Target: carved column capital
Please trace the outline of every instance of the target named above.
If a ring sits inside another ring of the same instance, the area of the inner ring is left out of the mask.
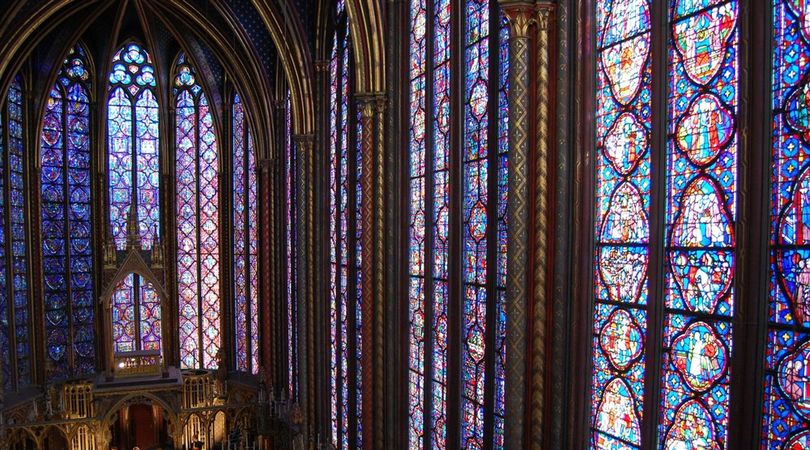
[[[508,21],[510,30],[510,37],[515,38],[529,38],[529,29],[535,19],[535,3],[528,1],[514,1],[508,0],[500,2],[501,9]]]
[[[314,147],[314,140],[315,142],[314,134],[295,134],[291,136],[293,144],[302,152],[308,155],[313,151]]]
[[[314,62],[314,67],[316,72],[327,72],[329,67],[329,60],[317,60],[315,61]]]
[[[555,9],[555,4],[550,2],[538,2],[535,6],[536,15],[535,18],[535,22],[537,23],[539,31],[543,32],[548,30],[550,25],[550,20],[552,16]]]
[[[370,118],[377,114],[384,112],[387,105],[387,95],[383,92],[367,92],[362,93],[356,93],[355,98],[358,103],[359,109],[363,118]]]
[[[273,164],[271,159],[268,158],[264,158],[259,160],[257,165],[258,165],[259,170],[265,174],[269,172]]]

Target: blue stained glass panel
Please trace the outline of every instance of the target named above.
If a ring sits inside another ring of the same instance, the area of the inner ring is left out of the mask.
[[[160,177],[159,164],[159,108],[155,94],[156,82],[151,58],[147,51],[137,43],[129,43],[118,50],[113,57],[113,65],[108,78],[109,86],[107,122],[107,144],[111,229],[117,250],[124,250],[126,246],[126,223],[130,210],[133,206],[137,215],[142,248],[149,251],[160,232],[159,201]],[[133,165],[138,169],[133,171]]]
[[[95,368],[94,319],[92,275],[90,184],[90,105],[87,90],[91,84],[83,49],[75,46],[68,54],[47,99],[40,138],[41,192],[41,227],[45,307],[45,330],[47,354],[49,358],[46,370],[49,379],[65,378],[77,374],[93,373]]]
[[[598,153],[596,173],[594,274],[595,298],[592,343],[592,386],[590,448],[600,449],[623,448],[640,448],[643,398],[646,363],[644,354],[647,335],[647,273],[649,257],[650,160],[649,137],[651,126],[651,68],[650,51],[651,43],[650,0],[606,0],[597,2],[597,28],[598,64],[596,106],[597,149]]]
[[[805,1],[772,0],[773,13],[772,82],[772,160],[770,210],[769,330],[767,335],[765,361],[765,386],[761,438],[761,449],[775,450],[810,447],[810,383],[810,360],[810,304],[807,299],[810,268],[810,219],[808,215],[810,179],[807,161],[810,154],[810,124],[807,120],[808,69],[810,61],[810,35],[806,26],[810,11]]]
[[[221,341],[220,285],[219,212],[219,153],[213,122],[213,117],[205,94],[196,77],[196,71],[182,52],[177,58],[174,89],[176,109],[175,120],[176,131],[175,150],[177,195],[177,258],[180,343],[180,354],[183,368],[196,369],[214,369],[218,367]],[[156,193],[156,186],[147,180],[143,184],[147,193]],[[149,201],[141,204],[151,205],[156,203]],[[145,156],[147,164],[152,162]]]
[[[666,447],[703,445],[718,449],[727,449],[730,373],[728,361],[731,357],[733,338],[731,322],[734,309],[735,236],[737,164],[738,32],[737,23],[739,6],[737,0],[673,0],[670,6],[669,81],[665,243],[665,299],[663,372],[659,437]]]
[[[25,173],[24,110],[22,84],[21,76],[17,76],[9,87],[7,98],[7,112],[8,132],[7,145],[8,203],[9,231],[11,256],[12,292],[16,362],[16,379],[18,388],[30,384],[31,380],[30,307],[29,302],[29,270],[27,232]]]
[[[9,300],[8,289],[0,289],[0,380],[3,391],[13,388],[12,371],[12,355],[10,330],[11,316],[9,312]],[[7,286],[7,243],[8,225],[5,221],[5,213],[0,220],[0,285]],[[5,174],[7,151],[7,146],[4,139],[0,135],[0,174]],[[0,211],[5,211],[6,201],[6,185],[4,176],[0,176]],[[5,117],[0,112],[0,130],[5,130]]]

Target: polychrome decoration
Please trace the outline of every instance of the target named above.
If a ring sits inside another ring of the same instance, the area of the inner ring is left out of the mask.
[[[239,95],[235,95],[232,112],[232,124],[233,226],[232,231],[233,239],[234,313],[234,324],[236,348],[236,366],[238,370],[257,374],[259,369],[258,290],[258,214],[257,207],[258,185],[255,152],[245,110]]]
[[[207,99],[194,69],[182,52],[176,62],[173,93],[175,97],[175,151],[176,177],[177,265],[180,356],[181,368],[196,369],[216,369],[218,365],[221,342],[219,221],[219,173],[220,161],[212,114]]]
[[[88,95],[91,86],[90,71],[84,49],[80,45],[71,49],[63,63],[46,101],[40,138],[41,234],[44,299],[45,310],[46,378],[51,379],[63,379],[76,375],[94,373],[95,367],[93,277],[93,267],[91,229],[90,103]]]
[[[363,448],[363,394],[362,389],[365,372],[363,364],[363,328],[362,227],[364,198],[361,188],[361,178],[365,169],[362,152],[362,127],[360,109],[354,99],[352,89],[351,40],[349,36],[347,16],[343,1],[338,1],[338,25],[335,32],[329,68],[329,176],[330,284],[330,299],[329,303],[331,340],[330,357],[330,383],[331,443],[340,449]]]
[[[596,142],[597,148],[594,235],[594,292],[593,355],[590,448],[602,449],[623,448],[641,448],[640,426],[643,406],[648,293],[647,274],[649,254],[650,162],[649,144],[651,123],[650,0],[606,0],[597,2],[597,45]]]
[[[769,324],[765,360],[765,389],[761,449],[797,449],[810,447],[810,313],[810,198],[810,163],[810,122],[808,118],[808,105],[810,54],[810,3],[794,0],[773,0],[772,97],[773,118],[772,129],[772,160],[770,208],[770,255]]]
[[[145,351],[161,351],[162,334],[161,323],[162,312],[159,295],[152,284],[139,275],[129,274],[120,281],[116,286],[111,299],[113,344],[113,351],[117,354]]]
[[[141,245],[144,250],[151,249],[160,232],[160,220],[159,195],[160,191],[159,150],[159,108],[156,95],[156,80],[152,60],[147,51],[137,43],[129,43],[115,53],[109,79],[109,91],[107,103],[107,150],[109,178],[109,197],[110,223],[113,241],[118,251],[126,248],[127,234],[126,225],[130,209],[134,208],[137,215]]]
[[[664,348],[659,437],[665,449],[694,448],[727,449],[730,366],[732,347],[731,323],[734,311],[735,231],[736,212],[738,89],[738,2],[725,0],[673,0],[669,10],[672,39],[669,45],[669,93],[666,183],[665,237]]]
[[[290,398],[298,399],[298,379],[299,375],[298,360],[298,317],[297,294],[297,253],[295,249],[297,241],[297,215],[296,211],[297,199],[296,170],[297,170],[295,149],[292,144],[292,122],[291,97],[288,91],[285,102],[284,119],[286,170],[285,176],[286,182],[285,222],[287,303],[287,333],[288,393]]]
[[[449,0],[412,0],[409,36],[409,144],[408,287],[408,448],[445,448],[459,445],[447,441],[448,408],[460,408],[460,445],[465,448],[503,448],[505,360],[505,310],[508,166],[508,30],[505,20],[489,23],[496,4],[483,0],[469,0],[459,10],[464,16],[463,47],[452,44],[454,3]],[[463,279],[462,291],[457,294],[463,308],[460,318],[461,346],[452,349],[449,338],[451,294],[451,279]],[[448,405],[449,389],[455,376],[462,381],[460,405]],[[459,193],[453,193],[451,186],[454,174],[453,155],[459,155],[462,182]],[[454,265],[449,244],[455,235],[461,241],[461,255]],[[450,354],[460,354],[460,373],[448,373]],[[463,145],[458,149],[450,139],[454,126],[462,130]],[[463,99],[462,115],[457,118],[451,116],[451,106],[457,98]],[[456,70],[463,74],[459,92],[452,89],[452,73]],[[460,201],[461,213],[453,216],[450,209],[455,197]],[[461,52],[464,66],[455,67],[453,53]]]
[[[4,127],[0,136],[0,214],[0,282],[0,325],[0,369],[1,385],[5,390],[24,387],[31,383],[31,314],[30,309],[28,244],[26,236],[26,215],[25,162],[23,78],[18,75],[12,81],[6,95],[5,106],[0,115],[0,122]]]

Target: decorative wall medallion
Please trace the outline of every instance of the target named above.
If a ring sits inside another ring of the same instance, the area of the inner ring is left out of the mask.
[[[645,34],[632,39],[623,41],[605,49],[601,55],[600,62],[603,70],[608,79],[612,91],[618,102],[625,105],[629,104],[636,96],[641,85],[648,57],[650,44],[649,34]]]
[[[621,371],[626,370],[640,356],[643,349],[643,336],[640,328],[632,316],[626,311],[622,309],[616,309],[611,313],[599,334],[599,340],[600,346],[614,367]]]
[[[675,283],[687,307],[692,311],[713,312],[719,300],[728,292],[733,276],[733,252],[721,249],[725,247],[731,248],[734,243],[734,232],[730,218],[722,206],[723,199],[714,184],[707,176],[700,176],[692,181],[684,190],[681,200],[682,209],[672,226],[671,245],[677,249],[669,252],[668,259]]]
[[[600,61],[602,69],[607,77],[613,94],[620,103],[627,105],[635,98],[640,88],[650,49],[650,33],[641,33],[650,28],[649,6],[647,0],[630,0],[632,1],[614,2],[615,9],[611,11],[608,23],[601,38],[602,54]],[[630,39],[625,38],[629,36],[636,36]]]
[[[646,277],[646,273],[648,265],[648,257],[645,246],[635,246],[621,247],[615,246],[602,246],[599,251],[599,273],[603,282],[607,288],[610,300],[628,303],[634,303],[639,302]]]
[[[667,432],[663,447],[666,450],[719,450],[715,437],[715,428],[709,412],[698,400],[688,400],[678,408],[672,424]]]
[[[727,50],[727,45],[730,37],[735,32],[737,16],[737,2],[728,2],[720,6],[707,8],[706,6],[716,5],[720,0],[711,1],[677,0],[675,7],[675,17],[687,17],[674,23],[674,41],[675,47],[680,55],[685,70],[690,79],[697,84],[706,85],[713,79],[723,65]]]
[[[708,389],[719,379],[724,375],[728,360],[727,350],[710,325],[703,322],[696,322],[691,325],[672,342],[671,357],[672,363],[688,386],[695,391],[702,392]]]
[[[703,167],[711,163],[725,146],[732,140],[735,135],[734,131],[735,127],[733,114],[720,101],[714,94],[702,94],[693,101],[677,125],[675,141],[681,151],[685,153],[693,164]]]
[[[605,156],[610,162],[612,167],[618,172],[623,175],[628,175],[634,170],[640,160],[646,152],[648,147],[648,142],[646,130],[639,123],[634,114],[626,112],[620,115],[613,123],[605,138],[603,152]]]
[[[597,431],[611,436],[638,444],[640,435],[639,419],[634,406],[635,402],[634,397],[627,383],[619,378],[615,378],[607,384],[596,412],[595,427]]]

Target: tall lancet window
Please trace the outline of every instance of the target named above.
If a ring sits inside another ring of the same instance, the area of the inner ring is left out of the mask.
[[[76,374],[92,373],[95,368],[94,323],[91,228],[90,101],[91,71],[85,50],[78,45],[71,49],[62,65],[46,102],[40,139],[40,163],[42,262],[44,281],[46,372],[48,379],[63,378]]]
[[[18,75],[13,79],[0,112],[0,139],[0,288],[0,355],[2,386],[5,390],[23,387],[31,383],[30,353],[31,349],[31,317],[29,299],[29,268],[28,251],[25,178],[27,174],[26,167],[24,104],[22,77]]]
[[[220,337],[221,317],[220,309],[219,184],[220,161],[211,109],[194,70],[185,54],[181,52],[176,62],[174,82],[176,146],[177,267],[179,307],[179,334],[181,367],[186,368],[217,368],[221,341]]]
[[[810,331],[810,163],[810,40],[810,29],[806,25],[810,19],[810,4],[787,0],[773,0],[772,95],[772,160],[770,208],[770,280],[768,317],[769,325],[765,363],[765,393],[763,411],[762,449],[789,449],[810,447]]]
[[[128,43],[115,53],[109,80],[107,119],[107,155],[108,161],[110,226],[115,247],[119,250],[127,249],[127,223],[131,213],[142,248],[148,250],[159,237],[160,222],[159,211],[159,109],[156,96],[156,81],[151,58],[145,49],[136,43]],[[160,350],[161,337],[160,330],[161,309],[154,288],[141,277],[133,274],[117,285],[112,300],[114,352],[119,353],[146,350]]]
[[[362,154],[360,148],[361,122],[353,97],[352,56],[352,43],[349,33],[348,20],[344,1],[337,1],[337,19],[329,68],[329,188],[330,260],[330,333],[332,345],[330,351],[330,379],[331,433],[332,443],[338,448],[362,448],[363,438],[364,399],[362,386],[365,370],[363,363],[363,348],[362,283],[362,207],[364,201],[360,186],[363,168]]]
[[[408,448],[502,448],[504,427],[505,308],[508,156],[508,30],[495,1],[412,0],[409,33],[408,138],[409,144],[408,265]],[[458,422],[450,425],[448,411],[460,411]],[[456,358],[460,362],[454,370],[450,362]],[[452,139],[453,134],[460,133],[461,141]],[[452,339],[453,329],[462,339]],[[458,115],[451,112],[459,105]]]
[[[735,298],[738,125],[738,2],[733,0],[601,0],[596,2],[597,40],[595,215],[593,360],[590,448],[647,448],[651,442],[642,442],[642,429],[657,429],[653,436],[662,448],[728,448],[729,405]],[[650,245],[663,245],[663,260],[660,267],[651,267]],[[666,40],[667,55],[652,55],[655,39]],[[657,84],[666,90],[665,100],[656,108],[653,86]],[[655,123],[665,130],[665,143],[651,138]],[[654,72],[652,61],[659,57],[667,60],[666,71]],[[668,17],[666,29],[652,26],[657,15]],[[651,189],[658,184],[666,194],[657,199],[651,195]],[[649,336],[664,337],[657,348],[648,345]],[[651,397],[649,386],[655,386],[660,391]],[[648,357],[662,365],[650,366]],[[652,229],[664,230],[658,235],[650,234]],[[655,155],[663,156],[656,167]],[[650,397],[661,399],[657,406]]]
[[[131,207],[137,214],[137,220],[142,247],[146,250],[150,249],[160,230],[159,199],[159,110],[156,94],[156,81],[152,61],[146,50],[136,43],[129,43],[115,53],[109,80],[107,123],[110,218],[112,236],[117,250],[125,250],[127,240],[127,219]]]
[[[232,109],[233,181],[233,215],[234,299],[236,346],[236,364],[237,370],[257,373],[259,368],[258,291],[258,214],[257,210],[258,184],[256,166],[256,157],[244,106],[239,95],[235,95]]]

